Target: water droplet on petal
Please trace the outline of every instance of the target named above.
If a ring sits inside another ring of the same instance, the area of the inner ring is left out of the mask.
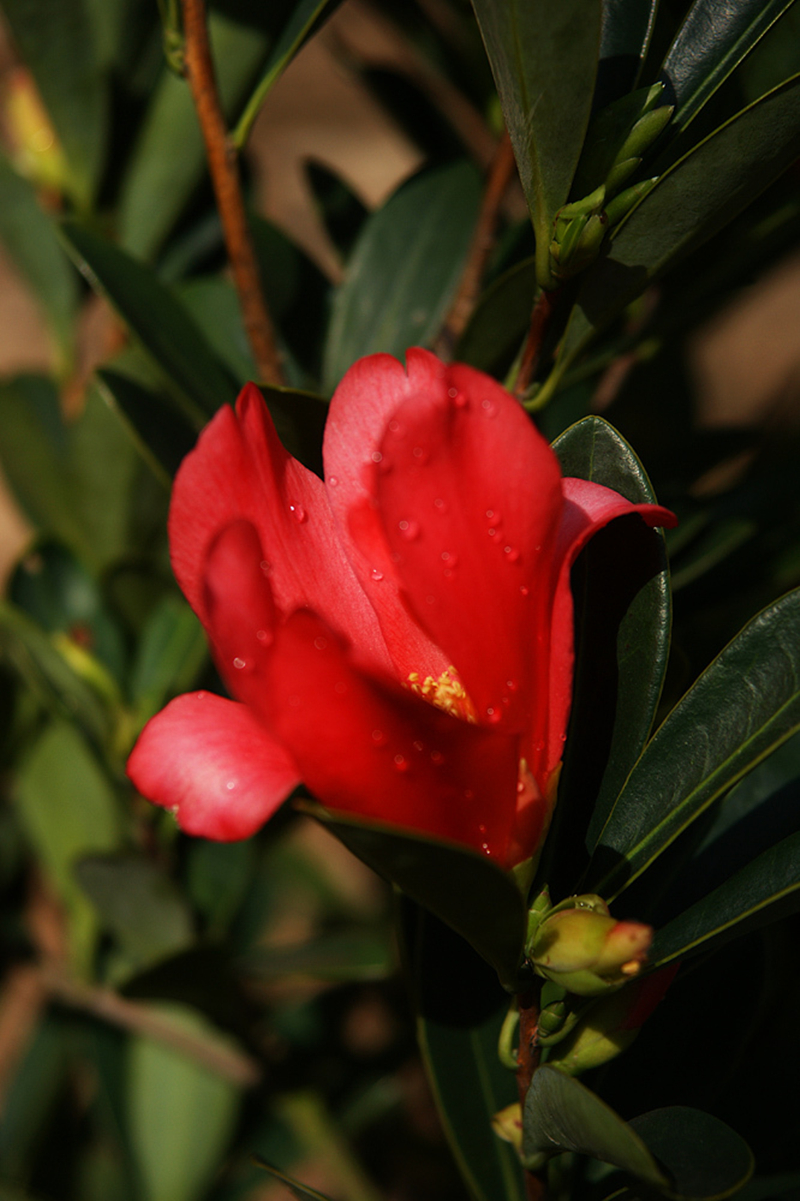
[[[404,755],[398,753],[394,757],[393,762],[395,769],[399,772],[404,772],[408,770],[409,764]]]
[[[530,589],[525,585],[520,585],[520,592],[523,596],[528,597]]]
[[[517,793],[520,794],[524,793],[526,789],[526,785],[520,780],[518,780],[516,788],[517,788]]]
[[[430,605],[436,604],[436,597],[432,594],[426,595],[426,603]]]
[[[388,424],[388,430],[394,433],[400,433],[400,423],[395,419],[391,419]]]
[[[515,547],[511,545],[506,545],[504,548],[504,553],[506,556],[508,562],[515,563],[519,561],[520,557],[520,551]]]
[[[412,453],[414,458],[421,464],[427,463],[429,456],[428,451],[423,447],[418,445],[414,447]]]
[[[514,679],[510,679],[506,681],[506,687],[511,693],[516,692],[519,686],[517,681]]]
[[[246,660],[236,656],[233,660],[233,665],[235,669],[240,670],[244,669],[246,666]]]
[[[488,842],[483,842],[481,846],[482,851],[488,856],[490,855],[490,848]]]
[[[424,743],[418,740],[413,742],[414,749],[421,753],[424,749]]]
[[[205,700],[208,694],[204,691],[200,691],[196,693],[196,699],[201,700]]]
[[[236,780],[230,780],[226,782],[226,790],[233,790],[236,785]]]
[[[399,528],[402,535],[407,541],[413,541],[420,535],[420,528],[419,523],[413,520],[403,520],[399,522]]]
[[[296,521],[301,524],[306,522],[308,516],[306,511],[302,505],[289,504],[289,509]]]
[[[495,527],[501,526],[503,521],[501,513],[495,509],[487,509],[485,515],[488,521]]]
[[[330,476],[328,480],[328,485],[335,488],[338,484],[338,477],[334,476]]]
[[[483,835],[486,834],[487,828],[484,822],[478,825],[478,832]]]
[[[474,794],[473,790],[469,789],[465,789],[463,794],[465,799],[470,800],[474,798]]]
[[[433,763],[438,766],[444,763],[445,758],[441,751],[436,750],[432,750],[430,754],[430,758]]]
[[[321,636],[319,636],[314,639],[314,647],[318,650],[325,650],[328,644],[327,639]]]
[[[490,705],[486,710],[486,719],[491,724],[497,724],[501,719],[502,715],[499,709]]]
[[[485,415],[491,417],[495,415],[497,411],[497,407],[494,401],[488,398],[481,401],[481,408]]]
[[[379,582],[384,579],[384,575],[381,571],[374,567],[371,572],[371,577],[373,581]]]
[[[260,567],[262,571],[265,575],[269,574],[271,567],[270,563],[263,559],[260,563]]]
[[[438,497],[434,499],[434,507],[441,513],[447,512],[447,506],[446,501],[442,498]]]
[[[338,694],[343,695],[347,693],[347,684],[343,681],[338,681],[334,686],[334,691]]]
[[[268,638],[268,632],[262,629],[256,631],[256,637],[259,641],[263,643],[267,642]]]
[[[450,387],[448,390],[448,397],[451,399],[455,399],[458,395],[458,389],[454,387]]]
[[[467,407],[468,403],[468,399],[465,394],[459,392],[452,398],[455,406],[462,409]]]
[[[385,745],[387,740],[386,736],[382,730],[376,728],[372,732],[371,736],[373,743],[377,746]]]
[[[380,463],[382,461],[383,457],[382,453],[377,450],[372,452],[371,457],[372,462],[376,463]]]

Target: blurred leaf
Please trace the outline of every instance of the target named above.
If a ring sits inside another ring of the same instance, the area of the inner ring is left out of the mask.
[[[190,945],[194,940],[191,917],[185,900],[175,884],[160,866],[138,855],[128,853],[119,855],[95,855],[82,857],[75,867],[75,877],[94,906],[99,926],[115,937],[132,970],[140,970]]]
[[[238,297],[235,288],[228,280],[219,276],[196,277],[176,287],[177,294],[191,316],[197,324],[221,363],[225,365],[239,385],[258,379],[259,373],[253,358],[242,321]]]
[[[53,224],[40,207],[33,188],[11,168],[4,156],[0,153],[0,236],[17,267],[33,290],[47,320],[57,350],[59,374],[66,374],[71,365],[73,349],[73,326],[77,304],[77,282],[74,271],[58,239]]]
[[[68,911],[73,958],[83,970],[87,969],[97,929],[95,914],[75,881],[74,870],[77,860],[87,854],[112,850],[119,844],[122,833],[120,814],[114,792],[80,734],[73,726],[57,722],[47,727],[21,764],[16,786],[16,799],[27,835],[42,865]]]
[[[255,948],[240,961],[244,972],[257,978],[271,979],[291,975],[300,975],[323,980],[341,982],[379,980],[384,979],[396,968],[389,937],[369,930],[347,930],[326,934],[299,945],[266,946]]]
[[[715,567],[741,546],[752,540],[758,531],[758,524],[752,517],[732,516],[716,521],[700,535],[680,557],[676,563],[672,578],[675,591],[693,582]]]
[[[140,638],[130,680],[131,698],[136,707],[137,717],[142,723],[157,712],[170,696],[189,690],[207,656],[207,643],[200,623],[188,605],[176,596],[167,596],[158,604],[150,615]]]
[[[187,886],[190,899],[208,921],[212,932],[218,934],[226,929],[238,910],[250,885],[255,865],[256,849],[252,840],[230,843],[220,843],[194,837],[188,850]]]
[[[480,179],[471,164],[458,162],[421,173],[402,185],[365,224],[355,246],[343,282],[335,294],[325,350],[323,375],[326,391],[332,390],[349,366],[363,355],[380,352],[402,356],[409,346],[428,344],[436,335],[457,286],[472,237],[480,200]]]
[[[717,1118],[700,1110],[681,1106],[653,1110],[633,1119],[630,1125],[670,1176],[669,1197],[707,1199],[725,1198],[738,1191],[751,1176],[754,1164],[752,1153],[742,1138]]]
[[[235,401],[237,389],[234,382],[181,302],[151,269],[116,246],[75,222],[66,222],[62,228],[69,249],[78,266],[98,292],[105,295],[167,376],[182,392],[187,402],[187,413],[200,424],[224,403]]]
[[[535,259],[529,258],[508,269],[485,290],[456,347],[456,358],[490,373],[499,366],[500,370],[508,367],[528,330],[536,290]]]
[[[721,5],[714,0],[695,0],[677,34],[662,65],[659,78],[667,84],[668,91],[664,102],[675,104],[676,108],[671,124],[671,131],[676,134],[686,127],[731,73],[748,54],[776,20],[793,4],[795,0],[737,0]]]
[[[587,1155],[621,1168],[661,1193],[666,1191],[667,1181],[643,1141],[628,1124],[598,1097],[576,1079],[544,1065],[535,1072],[526,1096],[523,1113],[523,1154],[527,1161],[541,1156],[545,1158],[566,1151]]]
[[[600,55],[594,104],[596,108],[605,106],[636,87],[653,29],[658,0],[603,0]]]
[[[730,940],[800,908],[800,831],[761,854],[726,881],[658,931],[648,959],[655,966],[700,951],[707,952]]]
[[[321,1193],[304,1185],[273,1166],[256,1153],[252,1155],[253,1162],[286,1187],[290,1193],[300,1201],[329,1201],[328,1197]]]
[[[584,885],[610,900],[633,880],[715,799],[800,727],[800,590],[767,607],[750,622],[708,668],[663,722],[631,773],[599,837]]]
[[[149,1038],[136,1037],[131,1040],[128,1063],[128,1106],[130,1135],[143,1187],[143,1201],[195,1201],[203,1195],[219,1163],[232,1131],[238,1106],[239,1090],[202,1063]],[[196,1012],[180,1006],[160,1006],[154,1009],[187,1034],[227,1047],[229,1041]]]
[[[671,167],[613,234],[607,254],[586,271],[563,339],[553,381],[559,377],[596,332],[612,320],[660,274],[720,230],[777,178],[800,154],[800,76],[796,76],[732,118]]]
[[[152,390],[128,375],[105,367],[97,372],[99,386],[111,405],[118,413],[151,468],[167,489],[171,486],[171,481],[182,460],[195,445],[197,430],[168,396]]]
[[[121,246],[138,258],[149,259],[153,257],[173,226],[204,171],[205,153],[197,117],[188,84],[176,76],[164,65],[139,133],[138,139],[121,184],[119,207],[119,234]],[[224,112],[230,117],[242,100],[266,52],[266,38],[251,26],[241,25],[212,10],[208,22],[217,81]]]
[[[335,174],[323,163],[312,159],[305,162],[305,173],[316,203],[317,210],[335,247],[344,260],[348,258],[364,222],[368,216],[368,211],[360,199],[340,176]]]
[[[67,186],[80,208],[89,208],[103,166],[108,112],[106,86],[97,66],[91,23],[86,0],[4,0],[3,11],[25,62],[31,71],[67,158],[70,170]]]
[[[669,654],[671,621],[671,604],[668,569],[663,534],[653,532],[649,540],[654,548],[653,574],[639,591],[620,622],[617,643],[617,706],[607,763],[587,834],[587,844],[592,847],[631,769],[641,753],[649,736],[661,694]],[[587,417],[566,431],[553,445],[564,476],[589,480],[614,490],[636,504],[657,502],[650,482],[634,452],[614,428],[601,418]]]
[[[509,0],[501,5],[489,0],[472,0],[516,155],[517,163],[541,252],[549,249],[552,222],[557,210],[567,202],[588,122],[594,90],[601,33],[602,5],[599,0],[564,0],[556,6],[546,0]]]
[[[447,1138],[471,1196],[478,1201],[521,1201],[525,1194],[518,1157],[512,1147],[498,1138],[490,1128],[493,1115],[517,1099],[515,1074],[501,1064],[497,1051],[500,1028],[508,1010],[509,997],[498,984],[495,974],[460,937],[418,906],[407,903],[404,907],[405,959],[417,1021],[418,1040]]]
[[[495,969],[504,985],[515,989],[523,938],[524,910],[521,894],[511,877],[487,859],[465,848],[443,842],[398,833],[390,828],[353,819],[338,813],[334,816],[309,801],[302,807],[314,815],[354,853],[376,871],[397,886],[409,897],[429,910],[463,936]]]
[[[32,1156],[42,1128],[63,1085],[68,1063],[68,1050],[63,1023],[56,1017],[45,1015],[36,1028],[13,1075],[6,1086],[3,1109],[3,1120],[0,1124],[0,1173],[5,1180],[17,1181],[28,1178],[32,1167]]]
[[[264,71],[252,95],[245,106],[244,111],[231,137],[233,145],[240,149],[245,143],[253,123],[269,92],[288,65],[306,41],[337,8],[341,0],[296,0],[292,13],[271,52]]]

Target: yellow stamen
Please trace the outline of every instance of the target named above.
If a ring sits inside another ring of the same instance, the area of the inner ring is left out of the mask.
[[[418,672],[412,672],[407,679],[412,690],[430,703],[444,711],[464,720],[474,723],[476,719],[473,705],[457,674],[455,667],[451,665],[436,679],[429,675],[422,681]]]

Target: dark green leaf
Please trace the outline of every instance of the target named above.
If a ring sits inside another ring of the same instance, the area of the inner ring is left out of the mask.
[[[681,1106],[676,1106],[649,1112],[633,1119],[630,1124],[670,1177],[669,1196],[696,1200],[724,1198],[734,1193],[746,1183],[753,1171],[754,1161],[750,1149],[741,1137],[717,1118],[700,1110]]]
[[[401,357],[409,346],[427,344],[435,337],[457,286],[471,240],[480,201],[480,178],[471,164],[460,162],[424,172],[405,183],[365,224],[349,262],[345,279],[335,296],[325,352],[323,373],[326,390],[332,390],[349,366],[363,355],[382,351]]]
[[[456,358],[490,373],[499,366],[501,370],[510,364],[528,329],[536,290],[535,260],[530,258],[510,268],[495,280],[482,296],[456,348]]]
[[[565,1151],[587,1155],[618,1167],[662,1192],[668,1182],[642,1140],[629,1125],[598,1097],[576,1079],[544,1065],[535,1072],[525,1100],[523,1119],[523,1153],[526,1160],[535,1160]]]
[[[77,279],[58,239],[52,222],[41,209],[32,186],[15,173],[4,157],[0,154],[0,236],[16,265],[31,287],[45,315],[57,349],[59,372],[65,372],[71,366],[73,326],[77,302]]]
[[[659,930],[649,957],[655,966],[699,951],[707,952],[728,941],[800,908],[800,831],[790,836],[757,857],[728,880]]]
[[[545,0],[509,0],[501,5],[489,0],[472,0],[506,119],[539,247],[549,249],[552,220],[557,210],[566,203],[588,123],[594,89],[600,42],[602,6],[599,0],[569,0],[555,5]]]
[[[191,916],[182,894],[162,868],[141,856],[133,854],[83,856],[75,865],[75,875],[84,892],[93,903],[100,927],[116,938],[131,970],[140,970],[190,945],[193,941]]]
[[[69,178],[64,182],[79,205],[85,208],[90,205],[103,163],[107,120],[107,99],[105,83],[97,68],[91,26],[85,0],[4,0],[3,11],[26,63],[30,69],[61,143],[69,165]]]
[[[188,84],[173,74],[165,65],[154,91],[121,186],[119,209],[119,231],[121,245],[136,257],[150,259],[157,251],[177,219],[204,170],[205,153],[197,117]],[[266,52],[267,44],[263,35],[250,26],[240,25],[212,10],[209,16],[209,30],[218,84],[224,112],[230,117],[241,102]]]
[[[355,931],[347,930],[326,935],[298,945],[255,948],[241,960],[242,969],[246,974],[267,979],[296,975],[339,982],[385,979],[395,968],[394,956],[387,936],[370,931]]]
[[[496,970],[503,984],[512,989],[516,986],[518,966],[522,948],[524,917],[522,897],[512,878],[484,857],[456,845],[398,832],[392,828],[351,819],[341,814],[332,815],[317,805],[303,805],[329,828],[350,850],[375,870],[396,885],[408,896],[428,909],[462,935]]]
[[[191,901],[207,920],[213,932],[224,931],[237,912],[252,882],[256,857],[256,848],[252,840],[229,843],[221,843],[193,837],[188,850],[187,888]]]
[[[407,902],[403,908],[404,954],[416,1013],[419,1043],[450,1146],[473,1198],[477,1201],[522,1201],[524,1191],[517,1152],[493,1133],[490,1123],[494,1115],[518,1099],[514,1073],[502,1065],[498,1056],[498,1037],[510,1000],[498,984],[495,974],[460,937],[419,907]]]
[[[603,106],[635,88],[649,44],[655,18],[657,0],[604,0],[603,6],[601,40],[595,106]]]
[[[240,149],[245,143],[252,125],[269,92],[288,65],[306,41],[337,8],[341,0],[297,0],[292,13],[271,52],[263,73],[252,95],[248,101],[236,128],[231,135],[233,144]]]
[[[662,65],[660,76],[667,84],[668,92],[665,101],[676,105],[671,128],[676,133],[685,128],[735,68],[749,53],[774,22],[793,4],[795,0],[738,0],[721,5],[715,0],[695,0],[686,17]]]
[[[102,369],[97,372],[99,385],[109,397],[109,402],[119,414],[157,477],[168,487],[183,458],[194,447],[197,430],[170,398],[149,388],[126,374],[110,369]]]
[[[714,800],[800,727],[800,591],[793,592],[760,612],[718,656],[662,724],[636,764],[603,829],[589,867],[586,887],[610,899],[635,878]]]
[[[306,1186],[270,1164],[258,1154],[252,1154],[253,1162],[286,1187],[298,1201],[331,1201],[328,1197],[314,1189]]]
[[[596,332],[611,321],[658,276],[729,223],[800,155],[800,76],[796,76],[732,118],[671,167],[622,224],[611,239],[608,253],[587,271],[565,333],[553,384]]]
[[[6,1086],[3,1111],[3,1120],[0,1124],[0,1172],[6,1180],[26,1179],[32,1169],[31,1156],[35,1150],[41,1130],[63,1084],[68,1068],[68,1044],[63,1023],[51,1015],[51,1010],[32,1033],[20,1063]],[[8,1201],[18,1201],[16,1195]]]
[[[168,596],[157,605],[149,617],[141,636],[132,670],[130,684],[131,698],[136,707],[138,721],[143,722],[153,716],[169,697],[190,688],[206,657],[207,643],[200,623],[188,605],[176,596]]]
[[[203,418],[213,415],[222,403],[235,401],[236,386],[184,306],[152,270],[116,246],[75,222],[67,222],[62,228],[69,248],[78,266],[100,293],[105,294],[156,362],[186,398],[188,409],[200,424]]]
[[[316,203],[316,208],[335,247],[343,259],[348,259],[368,212],[361,200],[345,181],[322,163],[315,160],[309,160],[304,163],[306,177]]]

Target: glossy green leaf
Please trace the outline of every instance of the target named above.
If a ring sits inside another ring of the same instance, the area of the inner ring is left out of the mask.
[[[44,313],[57,351],[59,372],[64,373],[70,369],[72,354],[73,325],[77,303],[77,277],[59,241],[53,224],[40,207],[33,188],[14,171],[0,153],[0,238],[18,268],[32,289]]]
[[[523,1115],[523,1155],[527,1161],[533,1161],[566,1151],[587,1155],[618,1167],[661,1192],[665,1190],[667,1181],[643,1141],[623,1119],[578,1080],[545,1065],[535,1072],[525,1100]]]
[[[62,227],[68,248],[78,266],[98,291],[106,296],[148,352],[186,399],[188,410],[200,424],[203,418],[213,415],[222,403],[235,401],[237,389],[234,382],[181,302],[151,269],[116,246],[75,222],[68,222]]]
[[[728,880],[658,931],[649,958],[657,966],[699,951],[707,952],[729,940],[796,910],[800,907],[800,831],[758,856]]]
[[[738,1191],[751,1176],[754,1164],[752,1152],[741,1137],[713,1115],[689,1107],[675,1106],[652,1111],[633,1119],[630,1125],[662,1167],[670,1174],[669,1196],[699,1201],[725,1198]]]
[[[489,0],[472,0],[514,148],[523,188],[531,211],[538,245],[549,248],[552,220],[557,210],[566,203],[587,127],[594,90],[601,33],[602,6],[599,0],[566,0],[556,5],[544,0],[509,0],[501,5]]]
[[[800,590],[763,609],[721,653],[667,717],[636,764],[601,833],[585,880],[585,887],[610,899],[641,873],[707,806],[800,727]]]
[[[600,53],[595,104],[606,105],[636,86],[643,61],[647,52],[655,20],[657,0],[606,0],[603,4]]]
[[[119,233],[121,245],[134,256],[148,260],[157,252],[202,176],[205,164],[205,151],[188,83],[172,73],[165,64],[154,91],[121,185],[119,208]],[[266,37],[250,26],[241,25],[212,10],[208,23],[218,85],[224,111],[230,117],[241,102],[266,52]]]
[[[673,42],[663,63],[659,77],[668,84],[668,101],[676,106],[671,129],[677,133],[686,127],[731,73],[750,52],[775,21],[793,4],[795,0],[739,0],[721,5],[715,0],[695,0]]]
[[[144,1201],[195,1201],[204,1194],[231,1134],[238,1107],[238,1089],[204,1064],[172,1048],[148,1038],[137,1037],[132,1040],[129,1052],[127,1094],[130,1137],[142,1184]],[[185,1007],[161,1006],[156,1010],[188,1034],[228,1048],[229,1042],[197,1013]]]
[[[515,1073],[502,1065],[498,1056],[498,1036],[510,999],[499,986],[493,972],[456,934],[416,905],[406,904],[403,911],[404,955],[417,1021],[418,1040],[445,1132],[465,1182],[474,1201],[521,1201],[525,1194],[517,1152],[493,1133],[490,1122],[495,1114],[517,1100]]]
[[[655,279],[681,257],[694,250],[733,219],[800,155],[800,76],[796,76],[732,118],[671,167],[619,227],[610,240],[608,254],[587,270],[565,333],[552,386],[596,332],[612,320]]]
[[[122,833],[121,817],[111,785],[77,730],[66,723],[50,724],[25,758],[16,784],[16,799],[27,834],[45,871],[67,909],[70,921],[71,949],[77,967],[87,968],[97,929],[95,914],[79,887],[74,875],[74,867],[78,858],[93,852],[111,851],[119,844]]]
[[[266,66],[252,95],[246,104],[240,120],[231,135],[233,145],[241,149],[244,145],[257,115],[270,91],[288,65],[308,39],[337,8],[341,0],[297,0],[291,15],[270,53]]]
[[[149,617],[141,636],[131,674],[130,686],[131,698],[136,706],[138,720],[143,721],[154,715],[170,696],[189,690],[207,656],[207,645],[204,633],[197,618],[186,602],[176,596],[167,596],[157,605]]]
[[[515,988],[523,940],[524,910],[521,894],[510,876],[484,857],[456,845],[398,832],[390,827],[332,814],[311,803],[303,806],[322,822],[355,854],[375,870],[396,885],[410,898],[428,909],[464,937],[496,970],[503,984]]]
[[[26,64],[30,69],[68,161],[69,176],[65,183],[78,204],[84,208],[89,206],[103,166],[108,112],[106,84],[97,67],[91,25],[86,0],[4,0],[3,11]]]
[[[472,236],[480,202],[480,178],[471,164],[458,162],[423,172],[402,185],[365,224],[349,262],[344,281],[335,294],[325,350],[323,375],[326,390],[332,390],[349,366],[362,355],[384,351],[401,357],[409,346],[429,344],[435,336],[456,290]]]
[[[125,373],[104,367],[97,372],[98,386],[111,407],[117,412],[149,466],[167,489],[182,460],[196,442],[197,430],[171,398],[142,384]]]
[[[495,280],[482,296],[458,343],[455,354],[456,360],[465,362],[490,373],[499,365],[501,370],[512,361],[528,329],[536,290],[535,259],[528,258],[510,268]]]
[[[253,1153],[252,1158],[254,1163],[283,1185],[299,1201],[331,1201],[328,1197],[316,1190],[304,1185],[272,1165],[259,1155]]]
[[[191,915],[182,894],[163,868],[138,854],[84,856],[75,864],[74,873],[82,889],[93,905],[101,928],[115,937],[131,971],[142,969],[192,944],[194,940]]]

